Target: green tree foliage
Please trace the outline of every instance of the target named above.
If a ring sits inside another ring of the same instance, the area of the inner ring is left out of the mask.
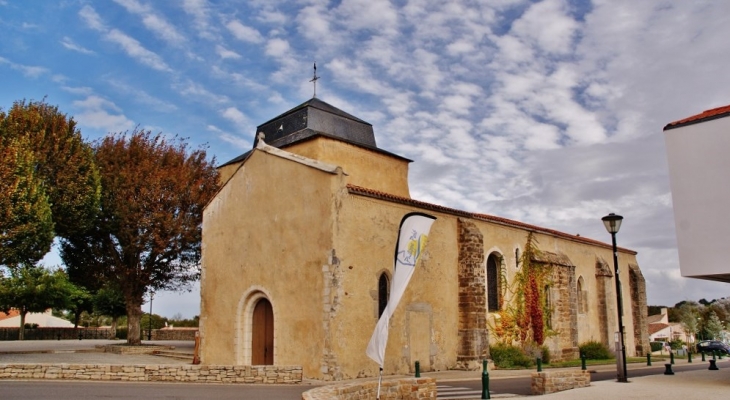
[[[20,328],[19,340],[23,340],[24,332],[25,318],[28,312],[43,312],[49,308],[67,308],[68,300],[73,288],[69,282],[66,275],[62,270],[50,271],[42,267],[30,266],[25,266],[11,270],[9,277],[0,277],[0,310],[7,312],[12,308],[17,309],[20,313]]]
[[[212,160],[206,160],[206,152],[201,149],[190,151],[182,139],[167,140],[161,135],[153,135],[149,132],[135,130],[130,135],[122,134],[110,135],[94,145],[95,157],[101,176],[103,190],[100,211],[94,224],[84,232],[62,243],[61,249],[62,257],[72,277],[92,277],[88,279],[107,282],[119,287],[125,299],[128,321],[128,344],[141,344],[140,327],[141,307],[144,295],[151,291],[177,289],[199,277],[202,217],[203,209],[218,189],[218,176]]]
[[[83,312],[93,312],[93,298],[91,293],[83,287],[71,284],[71,289],[68,295],[67,307],[72,312],[73,316],[74,327],[78,327],[80,323],[80,319]]]
[[[42,102],[17,101],[7,112],[0,112],[0,200],[0,263],[11,268],[21,264],[34,264],[48,252],[54,236],[62,238],[89,227],[97,211],[100,197],[100,183],[98,171],[95,166],[91,147],[84,142],[74,120],[59,112],[58,108]]]
[[[24,137],[13,137],[7,133],[7,123],[3,113],[0,113],[0,265],[12,267],[22,264],[32,265],[38,262],[50,249],[53,239],[53,224],[50,205],[43,183],[35,171],[34,157],[28,145],[28,139]]]
[[[126,315],[126,309],[124,296],[119,289],[111,285],[108,285],[98,290],[96,294],[93,297],[93,303],[95,312],[112,318],[112,327],[113,335],[116,335],[117,324],[119,318]]]
[[[720,338],[720,333],[724,328],[723,324],[717,315],[714,311],[710,311],[708,318],[705,324],[705,331],[709,339],[716,339]]]
[[[678,319],[687,335],[691,336],[696,334],[699,330],[699,323],[698,319],[700,315],[699,310],[700,305],[695,302],[684,302],[678,309],[679,318]]]

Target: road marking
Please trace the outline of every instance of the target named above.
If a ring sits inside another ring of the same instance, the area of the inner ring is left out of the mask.
[[[457,387],[446,385],[437,385],[437,399],[442,400],[476,399],[481,399],[481,390],[476,390],[466,387]],[[504,398],[515,397],[515,394],[508,394],[504,393],[496,394],[492,391],[490,391],[490,396],[492,399],[499,398]]]

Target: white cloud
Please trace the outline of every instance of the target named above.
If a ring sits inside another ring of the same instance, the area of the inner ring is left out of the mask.
[[[268,41],[266,45],[265,53],[270,56],[279,58],[289,56],[291,51],[289,44],[286,40],[275,38]]]
[[[241,55],[233,51],[227,49],[220,45],[216,45],[216,53],[223,59],[240,59]]]
[[[19,71],[25,76],[29,78],[37,78],[41,76],[50,72],[47,68],[36,66],[31,66],[15,63],[5,58],[0,57],[0,64],[6,64],[12,69]]]
[[[152,7],[141,3],[136,0],[113,0],[118,4],[122,5],[129,12],[140,16],[145,27],[154,33],[155,35],[171,44],[179,46],[185,42],[184,36],[171,24],[163,17],[155,13]]]
[[[210,25],[209,16],[209,7],[206,0],[184,0],[182,4],[183,10],[189,15],[193,17],[193,21],[200,37],[211,40],[215,39],[214,28]]]
[[[94,52],[80,45],[76,44],[73,40],[68,37],[64,37],[60,42],[65,48],[84,54],[94,54]]]
[[[264,40],[263,36],[254,28],[245,25],[237,20],[232,20],[226,24],[226,26],[230,33],[237,39],[245,42],[257,44],[258,43],[262,43]]]
[[[135,124],[121,113],[121,109],[112,102],[96,95],[91,95],[82,100],[73,101],[72,105],[81,111],[74,113],[74,118],[78,121],[79,125],[102,130],[109,132],[121,132],[133,128]]]
[[[247,150],[251,148],[252,144],[250,140],[241,137],[224,131],[213,125],[208,125],[207,128],[208,131],[216,133],[219,139],[234,146],[239,149]]]
[[[243,126],[248,123],[248,119],[241,111],[234,107],[229,107],[221,111],[222,116],[235,124],[239,126]]]
[[[170,102],[151,95],[142,89],[123,82],[117,79],[108,79],[107,83],[119,92],[125,95],[129,96],[129,98],[138,103],[143,105],[152,107],[154,110],[164,112],[173,112],[178,110],[178,107],[174,104]]]
[[[172,70],[164,61],[160,56],[144,47],[135,39],[116,29],[111,29],[105,36],[106,39],[112,42],[119,44],[128,55],[142,64],[160,71],[171,72]]]
[[[107,30],[101,18],[91,6],[85,5],[79,12],[80,17],[86,22],[89,27],[93,29],[98,31],[102,31]]]
[[[197,102],[217,104],[225,103],[230,100],[227,96],[216,94],[210,91],[200,84],[189,80],[184,82],[174,83],[172,87],[182,95],[188,97],[188,98]]]

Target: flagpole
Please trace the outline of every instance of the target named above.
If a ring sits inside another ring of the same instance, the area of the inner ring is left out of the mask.
[[[380,393],[382,378],[383,369],[381,365],[380,369],[380,373],[378,383],[377,393],[376,400],[380,400]]]

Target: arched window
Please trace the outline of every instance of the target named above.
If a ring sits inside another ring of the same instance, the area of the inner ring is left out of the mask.
[[[544,317],[545,325],[548,329],[552,329],[552,318],[551,299],[550,286],[546,285],[544,288]]]
[[[487,291],[488,311],[492,312],[500,310],[500,299],[501,295],[500,290],[500,273],[501,257],[495,253],[489,255],[487,262]]]
[[[389,292],[389,279],[386,273],[384,271],[380,276],[378,283],[378,317],[380,317],[384,311],[386,307],[388,302]]]
[[[587,301],[587,295],[584,289],[584,281],[581,275],[577,282],[577,303],[578,313],[582,314],[586,312],[587,308],[586,299]]]

